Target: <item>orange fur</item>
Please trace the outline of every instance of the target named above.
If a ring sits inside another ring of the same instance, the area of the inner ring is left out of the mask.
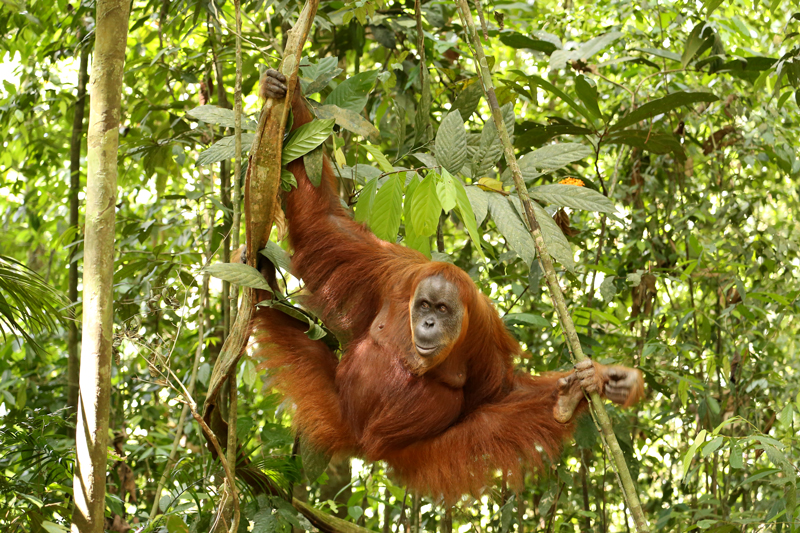
[[[488,298],[480,292],[466,273],[451,264],[432,262],[414,250],[379,240],[363,225],[354,222],[340,204],[330,163],[324,160],[322,185],[314,187],[308,179],[301,159],[287,165],[299,184],[286,198],[286,213],[293,252],[293,272],[304,280],[309,295],[305,302],[343,341],[344,353],[341,363],[321,341],[311,341],[303,333],[307,326],[274,310],[259,308],[254,319],[254,353],[273,374],[275,386],[296,404],[296,427],[312,445],[340,454],[356,454],[368,460],[385,460],[402,483],[452,502],[466,492],[478,495],[498,470],[508,475],[511,482],[522,483],[522,467],[541,465],[541,454],[558,455],[562,443],[571,436],[572,424],[558,424],[552,415],[558,392],[557,380],[565,374],[534,376],[514,373],[513,359],[521,351]],[[461,336],[452,345],[447,359],[424,375],[415,375],[402,363],[413,348],[408,303],[421,279],[440,274],[458,287],[466,311]],[[313,119],[298,91],[292,105],[295,129]]]

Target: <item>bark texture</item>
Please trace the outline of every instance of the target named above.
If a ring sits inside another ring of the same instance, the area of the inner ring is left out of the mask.
[[[98,0],[96,8],[96,37],[91,76],[87,159],[88,163],[87,173],[83,281],[83,322],[76,437],[76,461],[74,479],[75,506],[71,528],[72,533],[102,533],[104,529],[104,508],[108,434],[113,325],[113,290],[114,236],[117,173],[117,160],[122,82],[128,29],[130,3],[126,0]]]

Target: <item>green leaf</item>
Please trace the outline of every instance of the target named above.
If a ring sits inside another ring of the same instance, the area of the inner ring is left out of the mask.
[[[715,9],[721,5],[723,0],[705,0],[703,6],[706,11],[706,16],[710,16]]]
[[[466,133],[463,120],[460,113],[452,111],[445,116],[440,125],[435,138],[435,147],[436,161],[450,173],[455,174],[459,172],[463,166],[467,158],[467,142]]]
[[[707,26],[705,21],[702,21],[695,25],[695,26],[687,39],[681,59],[682,68],[686,68],[689,63],[694,57],[703,45],[707,38],[702,36],[704,30]]]
[[[713,453],[718,449],[719,449],[725,439],[721,436],[717,436],[709,442],[703,447],[702,454],[703,457],[707,457]]]
[[[298,186],[295,176],[292,172],[284,168],[285,169],[281,169],[281,188],[286,191],[290,191]]]
[[[679,140],[671,133],[655,133],[645,129],[640,130],[628,129],[610,134],[605,141],[611,144],[624,144],[655,153],[660,154],[672,153],[675,158],[680,161],[687,159]]]
[[[506,45],[516,49],[528,49],[542,52],[549,55],[558,48],[552,42],[541,40],[531,38],[517,32],[501,32],[500,37],[499,36],[501,42]]]
[[[683,106],[688,106],[696,103],[703,102],[709,103],[717,101],[719,99],[716,95],[706,92],[692,92],[680,91],[648,102],[619,120],[617,123],[610,127],[610,131],[617,131],[621,129],[658,115],[663,114]]]
[[[438,223],[442,208],[436,192],[436,176],[431,172],[416,188],[411,203],[411,210],[410,214],[414,230],[421,236],[426,236],[433,235],[437,229]]]
[[[538,327],[550,327],[551,325],[549,321],[542,316],[525,313],[509,313],[503,317],[503,321],[508,325],[530,325]]]
[[[550,255],[570,271],[574,271],[574,260],[571,246],[561,230],[549,214],[536,202],[532,201],[533,210],[541,229],[542,235]],[[514,198],[513,202],[521,217],[524,213],[519,198]]]
[[[473,158],[471,170],[473,179],[478,179],[482,177],[486,177],[490,170],[494,167],[503,151],[503,147],[496,128],[494,122],[491,120],[486,122],[481,133],[478,147]]]
[[[382,240],[394,243],[396,241],[400,225],[402,212],[402,200],[403,196],[402,183],[399,174],[394,174],[380,187],[375,197],[369,219],[369,225],[375,235]]]
[[[456,191],[454,183],[454,179],[450,173],[446,169],[442,169],[442,173],[436,176],[436,190],[442,209],[446,212],[453,210],[456,206]]]
[[[343,71],[338,66],[338,59],[335,55],[318,60],[320,62],[308,66],[300,67],[301,75],[301,83],[304,95],[309,95],[319,92],[326,88],[332,79],[339,75]]]
[[[305,170],[310,182],[316,187],[320,185],[322,178],[322,172],[324,156],[322,145],[312,150],[303,157]]]
[[[482,85],[476,76],[471,81],[467,82],[456,98],[450,110],[458,110],[464,122],[474,113],[478,106],[483,93]]]
[[[420,183],[419,176],[415,173],[407,186],[404,203],[405,238],[404,241],[407,246],[421,252],[429,258],[431,257],[430,244],[430,240],[428,236],[422,236],[415,230],[411,216],[411,210],[412,200],[416,190]]]
[[[696,452],[700,445],[704,442],[706,434],[706,430],[701,430],[698,434],[694,441],[690,446],[686,454],[683,459],[682,470],[682,479],[685,479],[689,469],[689,467]]]
[[[579,47],[578,49],[570,51],[566,50],[557,50],[552,53],[550,57],[550,68],[557,70],[565,68],[568,62],[578,60],[587,60],[623,36],[622,32],[611,32],[592,39]]]
[[[205,105],[194,108],[186,113],[190,116],[209,124],[217,125],[228,128],[235,128],[235,114],[234,110],[211,105]],[[242,123],[241,125],[243,130],[256,130],[258,126],[256,122],[246,117],[242,117]]]
[[[312,340],[318,340],[324,337],[326,334],[325,330],[321,328],[315,323],[313,319],[295,307],[280,302],[275,301],[271,302],[261,303],[257,305],[264,305],[271,308],[276,309],[302,322],[307,323],[309,327],[305,334]]]
[[[215,143],[207,149],[200,153],[197,160],[197,166],[203,166],[215,163],[221,161],[233,158],[235,155],[235,136],[224,137]],[[241,137],[242,149],[242,154],[245,155],[250,151],[255,135],[251,133],[243,133]]]
[[[556,87],[551,83],[536,75],[528,75],[525,73],[518,70],[514,72],[526,77],[531,87],[537,86],[557,96],[586,118],[591,123],[593,119],[590,113],[586,109],[579,105],[570,97],[560,89]]]
[[[376,177],[367,182],[367,184],[362,188],[357,202],[354,208],[354,219],[358,222],[364,222],[368,220],[370,216],[377,189],[378,178]]]
[[[319,119],[333,119],[339,126],[365,138],[374,143],[380,143],[380,132],[375,126],[359,113],[331,104],[317,107],[315,109],[316,114]]]
[[[793,418],[793,407],[791,403],[787,403],[780,413],[779,418],[780,423],[787,429],[791,429]]]
[[[259,253],[268,259],[276,267],[278,267],[287,272],[291,270],[291,260],[287,252],[278,244],[269,240],[265,247]]]
[[[465,188],[458,179],[453,179],[456,195],[456,201],[459,214],[480,256],[485,259],[481,245],[481,236],[478,230],[477,220],[473,211],[471,201],[467,195]]]
[[[325,471],[331,459],[331,455],[319,449],[311,443],[301,437],[303,441],[300,447],[300,452],[303,468],[303,472],[309,483],[314,483]]]
[[[316,148],[320,145],[329,137],[332,132],[334,120],[329,119],[327,120],[316,120],[303,125],[293,131],[283,147],[282,156],[282,164],[285,165],[290,162],[303,156]]]
[[[258,270],[248,265],[239,263],[217,263],[209,265],[202,270],[216,278],[242,286],[264,290],[272,292],[266,280]]]
[[[327,105],[334,105],[358,113],[362,111],[367,102],[369,93],[372,89],[377,79],[378,74],[378,70],[370,70],[354,75],[338,85],[327,97],[324,103]]]
[[[367,152],[374,158],[376,162],[383,172],[390,172],[394,171],[394,167],[388,160],[378,147],[371,145],[362,145]]]
[[[578,75],[575,79],[576,91],[579,98],[589,112],[597,118],[602,120],[603,116],[598,105],[598,96],[597,87],[583,75]]]
[[[489,193],[476,186],[469,186],[464,189],[468,198],[475,216],[476,221],[478,225],[481,225],[485,219],[488,213],[489,199]]]
[[[526,169],[526,172],[531,172],[533,168],[538,169],[545,173],[554,171],[574,162],[581,160],[593,154],[592,150],[589,146],[577,143],[559,143],[545,146],[527,154],[520,160],[525,162],[521,164],[521,171],[523,165]],[[527,173],[523,173],[524,179]]]
[[[741,447],[735,442],[732,442],[730,450],[730,464],[732,468],[739,469],[743,468],[743,455]]]
[[[616,209],[612,201],[600,193],[589,188],[563,184],[551,184],[535,187],[529,190],[529,194],[538,201],[556,205],[595,212],[614,213]]]
[[[499,194],[488,194],[489,198],[489,211],[494,222],[498,230],[504,237],[509,247],[516,252],[526,265],[530,266],[536,256],[535,246],[532,237],[515,210],[511,206],[507,198]]]

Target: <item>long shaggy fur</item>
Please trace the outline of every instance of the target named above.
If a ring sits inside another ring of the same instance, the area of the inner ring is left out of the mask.
[[[452,502],[465,493],[479,494],[498,470],[513,483],[521,483],[523,466],[540,466],[543,454],[553,456],[572,432],[572,424],[560,424],[552,417],[561,373],[535,377],[514,373],[513,358],[521,352],[487,297],[480,292],[466,273],[451,264],[432,262],[414,250],[379,240],[364,226],[354,222],[340,204],[330,163],[324,160],[322,185],[314,187],[307,177],[302,159],[288,164],[299,186],[285,198],[294,273],[303,279],[309,294],[305,303],[345,342],[341,363],[322,342],[309,340],[304,333],[307,325],[271,309],[258,309],[254,322],[254,352],[274,377],[274,386],[294,402],[296,427],[308,442],[329,452],[385,461],[403,484]],[[413,375],[402,362],[413,348],[408,304],[420,280],[437,273],[457,285],[465,308],[465,326],[444,363],[421,376]],[[292,105],[295,129],[313,119],[297,90]],[[463,387],[450,387],[453,377],[465,380]]]

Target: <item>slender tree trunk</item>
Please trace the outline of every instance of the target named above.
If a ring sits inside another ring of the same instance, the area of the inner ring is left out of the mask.
[[[87,155],[88,161],[85,218],[83,317],[82,341],[76,435],[76,460],[73,485],[75,505],[71,528],[72,533],[102,533],[104,529],[105,483],[106,476],[113,324],[113,265],[118,143],[122,81],[127,38],[130,4],[129,0],[98,0],[96,8],[96,36],[91,78],[91,98]]]
[[[73,313],[77,316],[78,289],[78,266],[74,258],[80,237],[78,233],[79,215],[79,203],[78,198],[80,187],[80,159],[84,125],[86,86],[88,78],[88,61],[90,48],[86,46],[82,51],[80,57],[78,83],[74,113],[70,152],[70,216],[69,223],[76,231],[69,254],[68,296]],[[70,320],[68,331],[68,384],[67,403],[71,419],[74,423],[77,410],[79,368],[77,320]]]

